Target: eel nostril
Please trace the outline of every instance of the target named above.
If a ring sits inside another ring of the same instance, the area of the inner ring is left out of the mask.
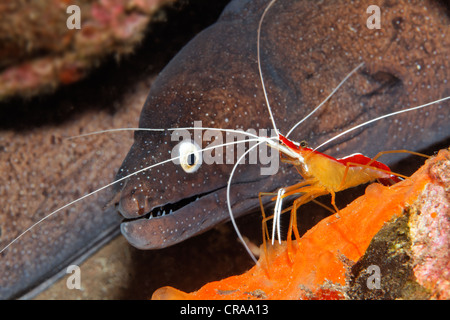
[[[151,209],[149,205],[148,197],[146,193],[134,190],[124,191],[123,190],[120,200],[118,209],[123,217],[132,219],[140,217],[148,213]]]
[[[144,193],[139,193],[134,195],[133,200],[135,201],[137,208],[138,216],[143,215],[147,212],[145,212],[147,198]]]

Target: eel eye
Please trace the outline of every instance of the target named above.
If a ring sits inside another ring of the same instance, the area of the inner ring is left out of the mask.
[[[202,163],[202,157],[201,153],[200,148],[195,142],[190,140],[188,141],[184,140],[177,145],[174,149],[172,154],[175,158],[173,161],[177,164],[181,165],[182,169],[187,173],[192,173],[198,170]]]

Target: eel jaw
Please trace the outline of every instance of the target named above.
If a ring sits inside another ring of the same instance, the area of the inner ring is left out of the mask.
[[[228,219],[228,211],[223,209],[227,207],[218,199],[224,199],[226,187],[222,187],[213,191],[182,199],[174,204],[169,203],[165,205],[154,208],[148,213],[137,218],[126,220],[121,224],[121,231],[130,244],[139,249],[146,249],[144,250],[165,248],[185,240],[195,235],[206,231],[219,223]],[[126,217],[123,213],[119,205],[119,211]]]
[[[223,185],[214,190],[182,199],[174,204],[168,204],[152,210],[151,219],[149,214],[124,221],[121,225],[121,231],[130,244],[139,249],[158,249],[165,248],[183,241],[191,237],[207,231],[217,225],[230,219],[227,203],[227,186]],[[297,180],[291,176],[279,175],[265,176],[259,180],[233,183],[231,187],[230,200],[234,218],[237,218],[260,207],[260,202],[257,190],[274,190],[282,186],[293,184]],[[270,202],[270,197],[263,197],[263,205]],[[176,206],[181,205],[170,214],[170,206]],[[158,217],[158,210],[162,213]],[[163,210],[167,211],[163,217]]]

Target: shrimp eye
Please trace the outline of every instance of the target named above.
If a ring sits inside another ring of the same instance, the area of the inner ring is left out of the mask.
[[[304,140],[300,142],[300,147],[304,148],[308,147],[308,143]]]
[[[202,157],[201,153],[200,148],[194,141],[190,141],[184,140],[177,145],[174,149],[172,155],[174,157],[173,160],[176,164],[179,164],[186,173],[192,173],[198,170],[202,163]]]

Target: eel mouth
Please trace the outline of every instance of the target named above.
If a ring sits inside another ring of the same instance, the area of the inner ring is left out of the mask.
[[[130,244],[136,248],[145,250],[165,248],[185,240],[193,236],[204,232],[221,222],[227,220],[228,216],[228,211],[224,210],[224,202],[219,200],[225,196],[226,191],[226,187],[222,187],[217,189],[187,197],[175,202],[166,204],[152,208],[149,212],[138,217],[128,218],[124,219],[121,225],[121,231]]]
[[[218,188],[218,189],[207,192],[194,195],[186,198],[182,198],[182,199],[173,203],[167,203],[163,205],[155,207],[147,213],[138,217],[132,218],[124,218],[123,222],[128,222],[137,220],[144,219],[150,220],[154,218],[160,218],[164,217],[168,215],[176,214],[179,210],[189,205],[194,204],[200,200],[204,197],[216,192],[222,188]]]
[[[133,216],[129,219],[125,219],[121,224],[121,232],[131,245],[139,249],[149,250],[169,247],[208,230],[221,223],[228,221],[230,217],[227,204],[227,186],[223,185],[203,193],[198,193],[173,202],[152,208],[149,212],[143,214],[138,217]],[[269,190],[280,185],[281,181],[266,178],[255,181],[232,184],[230,198],[234,219],[260,206],[259,197],[255,197],[255,190]],[[286,183],[285,178],[281,182]],[[268,202],[268,198],[263,201]]]

